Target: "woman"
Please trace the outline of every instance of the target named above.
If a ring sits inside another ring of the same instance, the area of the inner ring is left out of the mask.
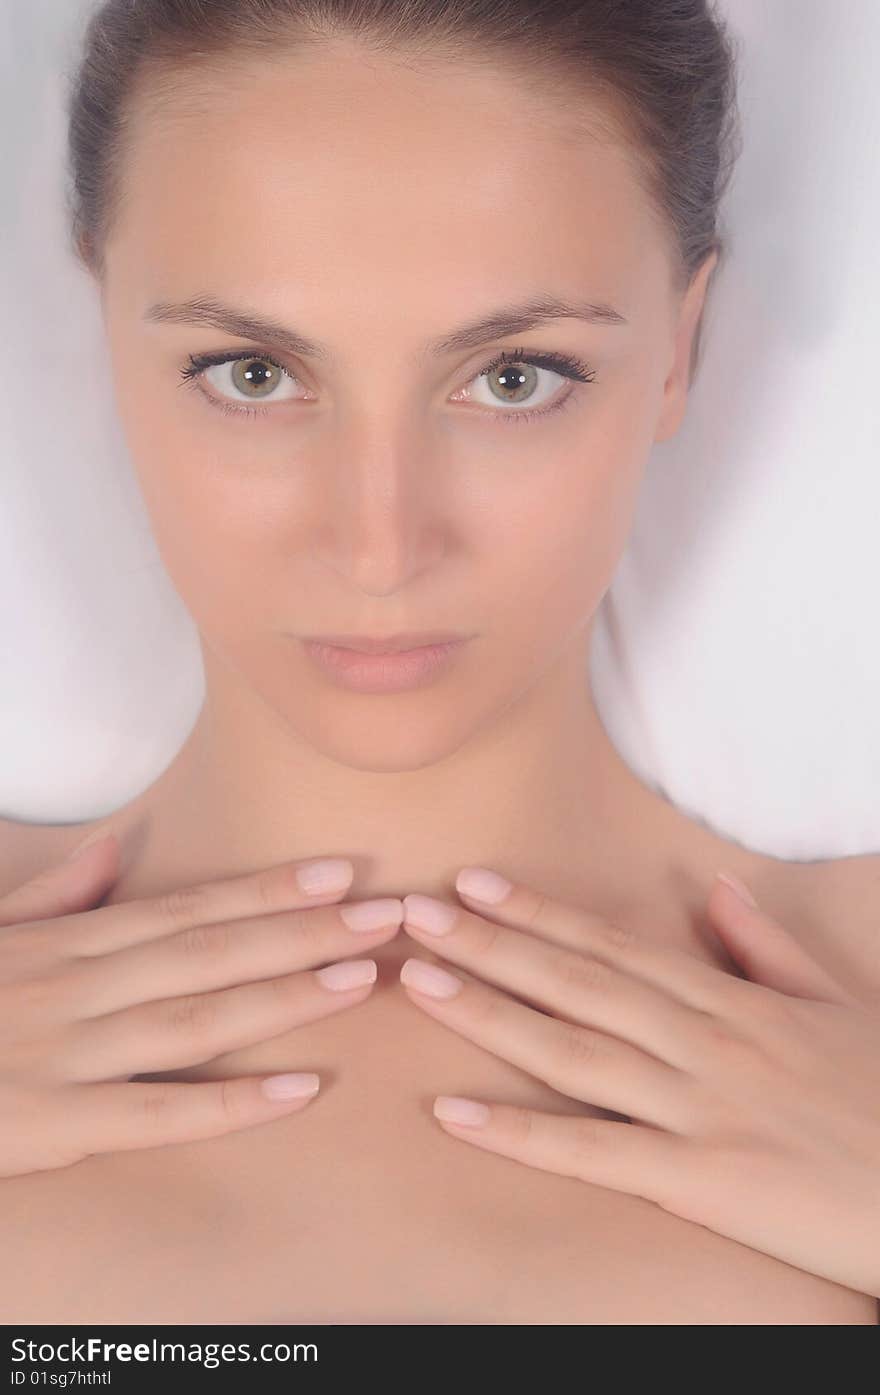
[[[454,903],[458,868],[480,865],[706,966],[732,967],[699,922],[718,866],[745,877],[763,907],[810,945],[867,916],[842,874],[750,853],[687,819],[632,776],[600,726],[587,677],[591,623],[622,553],[650,446],[675,434],[685,411],[709,279],[722,249],[716,210],[732,162],[733,60],[723,27],[704,4],[455,4],[112,0],[92,19],[71,113],[74,246],[101,293],[121,417],[163,560],[199,629],[207,700],[185,746],[156,782],[107,822],[126,852],[102,904],[111,908],[276,864],[340,855],[355,865],[350,899],[392,898],[380,928],[334,950],[340,963],[368,952],[377,980],[338,994],[345,1007],[288,1028],[267,1013],[266,1032],[231,1051],[204,1051],[139,1079],[191,1082],[315,1070],[322,1086],[311,1104],[247,1128],[166,1146],[96,1153],[73,1166],[8,1178],[0,1187],[6,1320],[56,1322],[874,1323],[877,1299],[670,1213],[643,1197],[473,1147],[438,1125],[430,1102],[439,1094],[622,1122],[628,1113],[568,1096],[443,1020],[400,966],[448,962],[395,904],[409,895]],[[80,842],[84,828],[6,826],[4,893]],[[327,638],[388,648],[425,645],[441,632],[458,642],[422,655],[358,660]],[[309,922],[290,927],[291,963]]]

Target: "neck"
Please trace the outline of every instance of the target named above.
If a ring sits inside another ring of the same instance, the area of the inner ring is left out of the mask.
[[[394,746],[399,766],[389,771],[335,760],[305,741],[252,689],[205,649],[206,701],[186,743],[164,775],[130,806],[130,815],[148,814],[135,839],[129,886],[113,900],[153,893],[151,867],[159,869],[163,886],[230,876],[288,860],[334,855],[350,857],[356,869],[349,900],[414,892],[455,900],[454,879],[461,865],[484,865],[564,900],[589,887],[607,910],[637,876],[642,883],[663,877],[673,838],[681,836],[681,820],[672,807],[639,782],[617,754],[597,716],[589,681],[586,650],[580,645],[567,652],[531,687],[482,729],[470,731],[454,751],[448,740],[441,757],[400,770],[400,741]],[[427,725],[416,727],[419,696],[406,694],[415,715],[412,740],[423,742]],[[361,756],[374,758],[378,748],[359,736]],[[398,703],[398,695],[364,701]]]

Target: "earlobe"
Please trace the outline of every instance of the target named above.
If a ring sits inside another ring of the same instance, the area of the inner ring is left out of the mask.
[[[688,396],[696,367],[705,303],[709,280],[720,256],[716,249],[706,257],[695,274],[682,300],[676,333],[675,356],[664,390],[664,403],[654,440],[660,442],[672,438],[677,432],[684,418]]]
[[[691,377],[693,332],[681,319],[677,333],[675,357],[664,387],[663,404],[654,438],[655,444],[670,439],[677,433],[684,417]]]

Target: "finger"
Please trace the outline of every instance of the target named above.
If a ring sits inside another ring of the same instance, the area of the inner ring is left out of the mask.
[[[241,1130],[306,1107],[318,1094],[320,1083],[318,1075],[309,1072],[273,1077],[250,1076],[195,1083],[130,1083],[72,1087],[53,1092],[51,1104],[54,1131],[63,1142],[65,1156],[54,1165],[67,1165],[93,1154],[140,1149],[207,1138]],[[267,1083],[281,1079],[291,1094],[272,1098],[266,1091]]]
[[[64,944],[78,955],[99,955],[195,926],[211,924],[333,901],[345,893],[353,877],[353,863],[343,857],[281,864],[244,875],[175,888],[152,897],[100,907],[85,914],[69,917],[65,927]],[[322,873],[318,891],[301,884],[298,877],[317,868]]]
[[[632,1044],[681,1069],[689,1069],[701,1060],[704,1049],[706,1016],[652,985],[621,971],[604,960],[483,918],[471,912],[412,894],[404,900],[406,930],[413,938],[457,965],[570,1023],[594,1027]],[[437,906],[449,911],[442,935],[435,932],[440,922],[435,918]],[[435,927],[433,934],[422,922]]]
[[[64,1079],[80,1082],[97,1081],[199,1064],[233,1050],[267,1040],[285,1031],[332,1014],[365,1000],[374,985],[378,969],[374,960],[349,960],[311,972],[289,974],[275,979],[211,993],[188,995],[138,1005],[109,1015],[70,1024],[66,1031],[63,1051]]]
[[[756,905],[749,905],[727,878],[729,874],[719,873],[710,895],[708,910],[713,927],[733,960],[745,970],[751,980],[791,996],[847,1004],[852,1001],[851,995],[821,967],[791,933]]]
[[[65,964],[63,974],[64,988],[78,1020],[100,1016],[139,1003],[234,986],[244,982],[271,978],[361,952],[365,944],[383,944],[396,934],[403,917],[403,903],[397,898],[379,898],[373,901],[330,905],[192,927],[105,955]],[[352,928],[347,918],[369,910],[374,929]]]
[[[82,842],[65,859],[40,870],[35,876],[0,897],[0,928],[40,919],[55,918],[78,912],[94,906],[107,892],[118,875],[118,841],[115,835],[98,829]]]
[[[459,895],[483,917],[548,939],[558,945],[592,955],[662,990],[690,1007],[709,1013],[739,1015],[750,990],[763,992],[756,987],[677,949],[652,945],[629,927],[606,919],[583,908],[557,901],[522,884],[505,882],[512,889],[498,901],[483,901],[464,891],[465,873],[488,870],[467,868],[460,871],[456,884]],[[405,906],[410,898],[404,897]]]
[[[518,1106],[465,1100],[461,1097],[437,1096],[433,1112],[444,1130],[467,1142],[537,1168],[643,1198],[663,1206],[666,1195],[681,1189],[681,1177],[689,1162],[689,1144],[681,1137],[633,1124],[601,1120],[588,1116],[561,1116]],[[445,1116],[450,1113],[472,1113],[468,1107],[475,1104],[485,1121],[466,1124]]]
[[[676,1130],[687,1128],[687,1093],[689,1077],[628,1044],[583,1027],[563,1022],[515,1002],[507,996],[472,980],[461,980],[438,966],[410,958],[402,966],[400,979],[413,1003],[458,1033],[543,1081],[566,1096]]]

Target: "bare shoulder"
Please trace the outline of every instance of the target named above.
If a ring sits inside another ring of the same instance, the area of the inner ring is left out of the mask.
[[[854,933],[880,935],[880,852],[835,859],[812,866],[815,898],[821,917],[828,925],[844,920]]]
[[[81,824],[31,824],[0,818],[0,896],[4,895],[45,868],[62,859],[95,828],[103,821],[99,820]]]
[[[880,994],[880,852],[829,860],[805,866],[799,903],[802,909],[800,938],[829,969],[838,969],[846,983],[854,987],[870,983]],[[791,925],[792,932],[798,933],[798,926]]]

